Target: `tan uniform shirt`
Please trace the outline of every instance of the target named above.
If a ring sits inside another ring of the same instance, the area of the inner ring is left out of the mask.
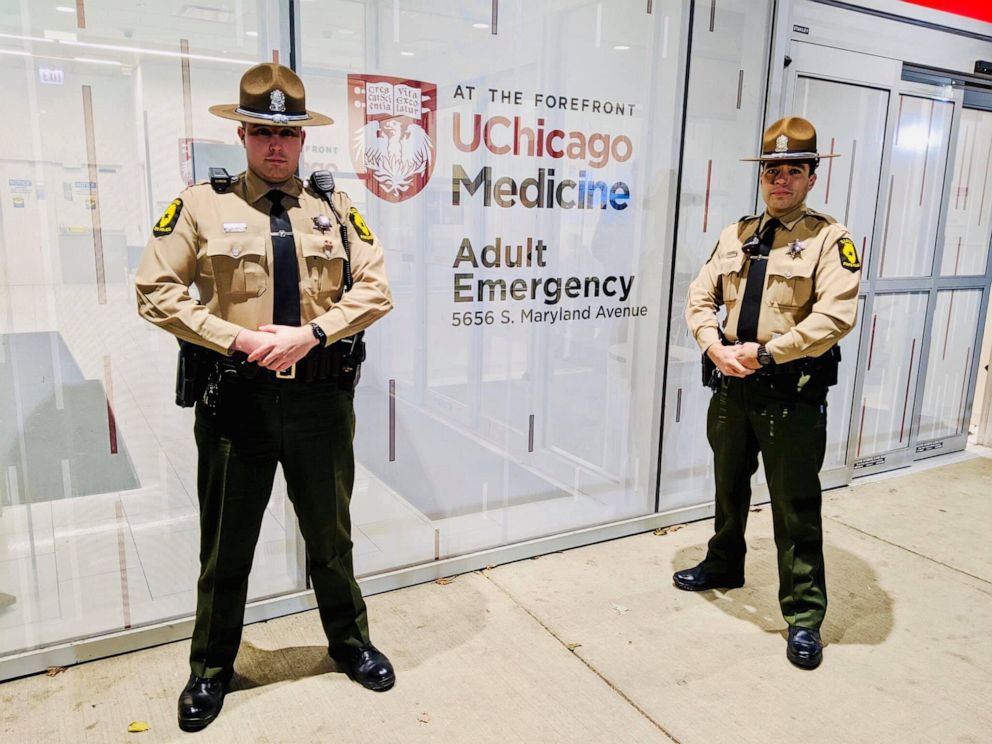
[[[139,265],[135,281],[138,311],[143,318],[183,339],[229,355],[236,336],[243,329],[255,330],[272,322],[274,286],[272,241],[267,193],[276,187],[293,198],[282,198],[292,226],[298,262],[302,323],[316,322],[327,335],[327,345],[362,330],[389,311],[393,305],[384,267],[383,249],[345,193],[335,192],[331,198],[348,227],[353,288],[344,294],[343,268],[346,256],[336,218],[327,203],[295,177],[280,185],[267,184],[248,170],[227,193],[217,193],[208,182],[187,188],[170,206],[154,228]],[[324,214],[330,221],[330,229],[319,230],[313,219]],[[193,299],[188,287],[196,285],[200,300]]]
[[[856,320],[860,279],[860,260],[846,228],[831,218],[809,209],[804,204],[779,219],[784,225],[777,230],[768,261],[758,323],[758,342],[764,345],[776,363],[785,363],[804,356],[818,357],[828,350],[850,331]],[[741,302],[744,298],[749,262],[741,246],[770,219],[767,212],[759,217],[747,217],[723,230],[713,254],[689,287],[685,319],[702,351],[719,342],[717,311],[722,303],[728,310],[723,332],[730,342],[735,342]]]

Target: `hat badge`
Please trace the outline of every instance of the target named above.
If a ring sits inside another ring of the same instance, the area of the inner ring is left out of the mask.
[[[788,152],[788,137],[784,134],[777,136],[775,143],[775,153],[781,153]]]
[[[286,109],[285,105],[286,99],[284,92],[278,89],[275,89],[270,94],[270,111],[277,112],[284,112]]]

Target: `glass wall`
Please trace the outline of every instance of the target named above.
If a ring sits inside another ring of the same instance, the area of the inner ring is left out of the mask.
[[[757,165],[740,160],[756,153],[763,126],[765,90],[773,2],[747,0],[725,0],[703,8],[694,21],[681,186],[679,197],[678,241],[675,258],[668,359],[668,383],[665,389],[660,510],[705,503],[712,499],[712,456],[706,441],[706,410],[712,392],[701,384],[700,351],[683,320],[689,284],[712,253],[722,229],[756,209]]]
[[[339,187],[347,191],[383,243],[397,308],[369,333],[370,357],[357,398],[361,497],[355,499],[355,529],[366,550],[355,555],[359,574],[463,554],[475,550],[650,513],[654,511],[659,409],[673,190],[677,168],[687,15],[683,2],[561,0],[553,3],[503,4],[483,1],[443,5],[407,1],[302,3],[300,62],[312,106],[333,116],[336,124],[310,132],[306,149],[338,167]]]
[[[0,655],[189,615],[193,611],[198,548],[198,523],[191,413],[172,404],[177,342],[136,317],[132,276],[153,222],[199,170],[196,159],[206,152],[243,163],[233,123],[209,115],[207,106],[237,100],[239,77],[248,66],[280,52],[277,4],[248,1],[228,10],[205,10],[174,0],[164,0],[142,10],[126,2],[50,3],[4,3],[0,8],[0,80],[7,103],[0,127],[0,592],[7,597],[0,611]],[[253,599],[303,588],[293,526],[281,487],[269,506],[249,591]]]

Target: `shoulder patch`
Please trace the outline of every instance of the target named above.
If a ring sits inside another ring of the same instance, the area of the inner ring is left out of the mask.
[[[152,231],[155,237],[161,237],[166,236],[172,233],[179,219],[183,206],[182,199],[176,198],[168,206],[158,221],[153,227]]]
[[[349,211],[349,218],[357,233],[360,239],[368,244],[372,243],[374,239],[373,234],[356,208],[352,206]]]
[[[853,242],[850,238],[844,237],[838,241],[837,245],[839,250],[841,266],[846,269],[852,272],[858,272],[861,268],[861,263]]]

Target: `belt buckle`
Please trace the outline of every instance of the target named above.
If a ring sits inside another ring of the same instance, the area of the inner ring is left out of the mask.
[[[296,362],[287,369],[275,372],[276,379],[283,380],[294,380],[296,377]]]

